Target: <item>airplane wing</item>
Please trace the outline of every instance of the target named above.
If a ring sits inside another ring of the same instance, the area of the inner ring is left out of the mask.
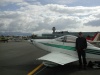
[[[75,57],[65,54],[61,53],[57,53],[51,52],[53,53],[50,53],[42,57],[38,58],[38,60],[44,60],[56,63],[62,65],[72,62],[79,60],[77,59],[79,58]]]
[[[100,43],[100,41],[91,41],[95,43]]]

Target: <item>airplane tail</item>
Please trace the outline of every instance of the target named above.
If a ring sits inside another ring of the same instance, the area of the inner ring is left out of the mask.
[[[90,41],[88,42],[93,41],[91,42],[95,41],[99,41],[100,39],[100,33],[98,32],[92,37],[88,36],[86,37],[87,41]]]
[[[96,33],[92,39],[92,41],[98,41],[100,36],[100,35],[99,31],[98,33]]]

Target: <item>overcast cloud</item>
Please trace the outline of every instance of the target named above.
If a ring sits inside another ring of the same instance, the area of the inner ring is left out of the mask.
[[[77,31],[82,31],[87,32],[85,31],[93,32],[100,31],[100,6],[97,5],[93,6],[84,6],[86,5],[78,6],[68,6],[68,4],[72,4],[79,0],[49,0],[51,1],[47,0],[0,0],[0,32],[13,32],[30,33],[34,33],[38,34],[47,33],[51,33],[52,31],[52,27],[56,27],[56,30],[59,31],[70,31],[74,32]],[[8,4],[9,6],[13,4],[14,7],[7,8]],[[16,6],[16,10],[15,8]],[[8,9],[10,10],[7,10]]]

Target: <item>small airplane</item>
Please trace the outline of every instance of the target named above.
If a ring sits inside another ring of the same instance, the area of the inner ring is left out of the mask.
[[[38,60],[42,60],[44,61],[44,65],[48,66],[52,66],[54,63],[54,65],[58,64],[63,65],[79,60],[78,59],[77,53],[75,47],[76,38],[78,37],[71,35],[66,35],[53,39],[33,39],[35,40],[31,39],[31,42],[36,46],[42,49],[50,52],[50,53],[39,58],[38,59]],[[88,47],[87,45],[87,51],[86,49],[87,56],[85,57],[90,58],[99,59],[100,61],[100,48],[98,47],[96,47],[88,42],[87,43]]]
[[[88,36],[86,37],[87,41],[91,43],[92,44],[98,44],[96,45],[100,46],[100,33],[98,32],[92,37]]]

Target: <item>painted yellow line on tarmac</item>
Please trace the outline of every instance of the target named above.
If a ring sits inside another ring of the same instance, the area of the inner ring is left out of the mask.
[[[38,66],[33,70],[26,75],[33,75],[37,70],[43,66],[43,64],[41,64]]]

